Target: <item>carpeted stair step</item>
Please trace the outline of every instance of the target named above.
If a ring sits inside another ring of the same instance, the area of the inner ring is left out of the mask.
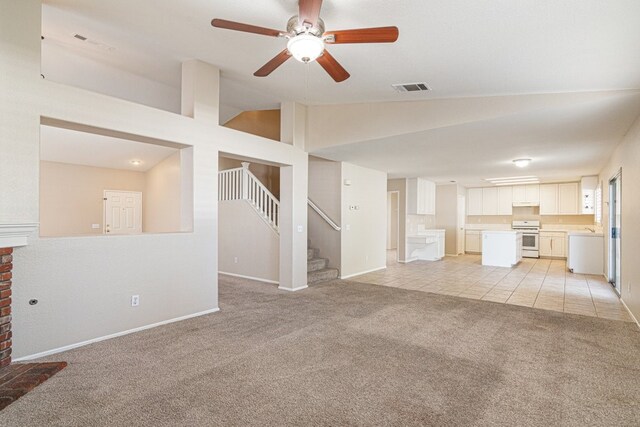
[[[308,272],[308,285],[316,284],[336,279],[338,278],[338,273],[339,273],[338,269],[330,268],[326,268],[320,270],[312,271]]]
[[[318,249],[310,248],[307,252],[307,260],[309,261],[317,257],[318,253],[319,253]]]
[[[310,260],[308,260],[308,272],[321,270],[327,268],[328,263],[328,259],[320,258],[314,258]]]

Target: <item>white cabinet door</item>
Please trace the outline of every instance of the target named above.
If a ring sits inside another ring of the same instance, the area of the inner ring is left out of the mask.
[[[513,195],[513,187],[510,186],[498,187],[498,215],[512,215]]]
[[[498,189],[494,187],[488,188],[482,188],[482,215],[498,215]]]
[[[482,188],[469,188],[467,194],[467,215],[473,216],[474,215],[483,215],[483,193]]]
[[[539,185],[537,184],[529,184],[525,186],[526,198],[525,202],[535,203],[539,203],[540,199],[539,192]]]
[[[420,179],[419,182],[421,182],[423,198],[424,200],[423,206],[422,213],[428,215],[435,215],[436,195],[436,187],[434,182],[426,180]]]
[[[558,215],[558,184],[543,184],[539,186],[540,198],[540,215]]]
[[[552,256],[552,241],[553,237],[540,235],[539,240],[539,255],[542,256]]]
[[[566,237],[553,237],[552,240],[551,252],[551,256],[556,257],[566,257],[565,249],[566,245]]]
[[[468,252],[481,252],[480,241],[480,234],[477,232],[467,232],[465,240],[465,250]]]
[[[407,201],[406,200],[407,207],[407,214],[411,214],[415,215],[418,214],[418,181],[416,177],[411,179],[407,179],[407,195],[406,193]]]
[[[524,185],[516,185],[518,186],[513,186],[513,203],[522,203],[527,201],[526,198],[526,186]]]
[[[559,202],[558,213],[562,215],[574,215],[578,214],[579,198],[579,189],[578,183],[566,183],[564,184],[559,184],[558,186]]]

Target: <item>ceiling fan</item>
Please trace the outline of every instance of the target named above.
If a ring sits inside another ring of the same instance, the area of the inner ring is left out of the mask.
[[[322,0],[299,0],[299,14],[290,18],[285,32],[277,30],[220,19],[213,19],[211,23],[214,27],[275,37],[282,37],[288,39],[287,47],[253,74],[259,77],[266,77],[292,56],[300,62],[307,63],[316,60],[336,82],[342,82],[351,76],[325,48],[325,44],[368,43],[391,43],[397,40],[399,33],[398,28],[394,26],[386,27],[355,29],[325,32],[324,21],[319,17]]]

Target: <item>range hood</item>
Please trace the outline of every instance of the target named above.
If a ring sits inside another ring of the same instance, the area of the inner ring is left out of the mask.
[[[541,203],[537,202],[513,202],[512,206],[515,207],[539,207]]]

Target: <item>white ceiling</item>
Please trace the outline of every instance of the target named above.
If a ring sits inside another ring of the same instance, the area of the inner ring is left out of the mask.
[[[41,143],[40,148],[41,160],[46,161],[65,163],[106,168],[129,170],[145,172],[153,167],[163,160],[177,151],[177,149],[147,143],[143,143],[111,137],[42,125],[41,130]],[[133,160],[138,160],[142,162],[138,167],[129,163]]]
[[[286,40],[211,28],[211,18],[221,18],[284,30],[288,18],[297,12],[297,0],[185,0],[179,1],[135,0],[44,0],[43,33],[47,40],[101,62],[179,90],[181,61],[196,58],[219,66],[222,72],[221,103],[226,117],[240,110],[274,108],[279,102],[292,100],[312,105],[439,99],[640,89],[640,24],[640,0],[485,0],[324,0],[321,14],[328,30],[393,25],[399,26],[400,36],[396,44],[363,44],[330,46],[331,52],[352,75],[346,82],[337,84],[316,64],[303,65],[291,59],[267,78],[256,78],[251,74],[285,47]],[[536,174],[547,180],[562,180],[597,173],[640,110],[640,99],[632,93],[619,99],[516,114],[505,113],[501,117],[368,141],[358,141],[317,151],[313,154],[387,171],[393,176],[427,176],[443,183],[453,179],[467,185],[479,185],[483,178],[516,175],[510,162],[515,157],[532,157],[535,161],[525,174]],[[397,94],[390,84],[424,81],[434,90],[430,92]],[[109,47],[101,47],[77,41],[71,36],[77,32]]]

